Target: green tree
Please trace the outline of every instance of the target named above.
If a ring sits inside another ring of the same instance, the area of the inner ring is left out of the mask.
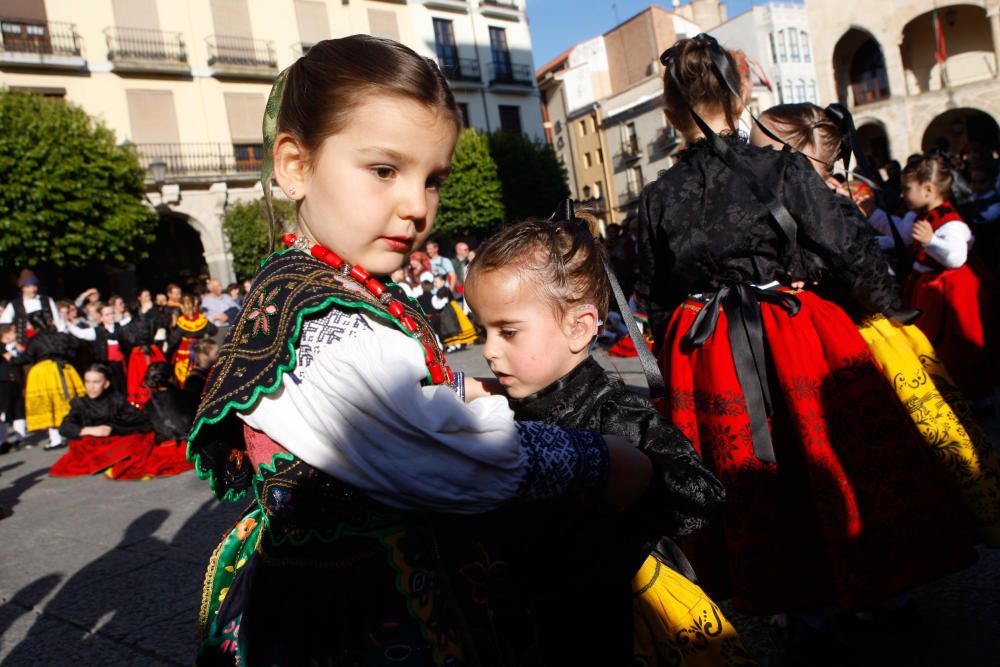
[[[451,174],[441,190],[436,225],[437,231],[445,234],[454,233],[460,234],[487,230],[504,220],[501,183],[497,175],[497,167],[490,155],[487,137],[470,128],[466,128],[460,134],[453,157]]]
[[[108,262],[147,257],[146,247],[154,238],[156,213],[144,204],[144,173],[132,149],[116,146],[114,133],[75,104],[20,92],[0,92],[0,172],[3,182],[0,191],[0,263],[9,266],[28,266],[49,263],[59,266],[78,267],[93,262]]]
[[[234,271],[240,280],[252,277],[255,273],[261,260],[268,254],[269,246],[268,221],[265,200],[262,198],[257,200],[240,202],[227,206],[223,219],[223,229],[229,241],[234,261]],[[295,207],[292,202],[274,199],[273,203],[274,213],[278,222],[279,234],[281,229],[289,229],[295,218]]]
[[[497,131],[489,134],[489,146],[503,189],[503,201],[506,213],[506,219],[510,222],[530,217],[548,217],[560,201],[571,196],[566,180],[566,172],[549,144],[533,140],[524,134],[506,131]]]

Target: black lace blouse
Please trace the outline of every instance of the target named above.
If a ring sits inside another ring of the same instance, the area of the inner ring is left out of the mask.
[[[754,147],[737,135],[723,135],[725,142],[775,190],[797,224],[798,247],[788,248],[765,206],[753,195],[745,181],[714,154],[706,141],[697,141],[684,151],[676,164],[643,190],[639,211],[640,278],[635,290],[645,299],[655,326],[692,293],[712,291],[723,285],[746,281],[762,285],[777,279],[787,283],[790,278],[815,279],[820,266],[831,293],[843,295],[841,306],[858,316],[900,307],[899,297],[873,233],[856,206],[845,206],[818,176],[807,159],[799,153]]]
[[[724,487],[703,465],[688,439],[645,398],[629,391],[621,380],[611,376],[592,358],[588,358],[564,377],[533,395],[509,402],[517,420],[540,421],[565,427],[619,436],[637,445],[653,462],[655,472],[651,492],[643,501],[654,506],[643,508],[653,515],[654,525],[645,526],[656,534],[647,534],[646,538],[657,538],[661,535],[675,536],[688,534],[704,526],[713,516],[725,497]]]

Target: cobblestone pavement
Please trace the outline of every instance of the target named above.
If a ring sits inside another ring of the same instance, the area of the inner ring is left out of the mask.
[[[59,454],[34,447],[0,456],[0,503],[10,515],[0,522],[0,662],[4,665],[191,665],[195,649],[194,632],[205,566],[216,543],[234,521],[242,506],[216,503],[205,484],[192,473],[144,482],[112,482],[100,477],[59,479],[45,474]],[[983,551],[976,565],[917,591],[913,597],[924,622],[866,632],[842,631],[812,638],[805,648],[786,649],[798,641],[797,634],[790,642],[762,620],[729,612],[754,655],[777,665],[997,665],[1000,654],[1000,553]],[[634,387],[645,386],[636,360],[612,360],[599,352],[596,357]],[[452,355],[453,365],[476,375],[487,371],[477,348]],[[988,424],[993,435],[1000,434],[996,420]]]

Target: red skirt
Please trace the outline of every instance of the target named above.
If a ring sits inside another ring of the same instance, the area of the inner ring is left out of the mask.
[[[150,432],[126,435],[103,437],[86,436],[69,440],[69,450],[49,469],[49,475],[66,477],[96,474],[136,453],[144,452],[152,441],[153,436]]]
[[[150,364],[156,362],[164,362],[165,358],[162,352],[156,345],[149,347],[148,354],[143,346],[132,348],[127,366],[127,398],[129,402],[138,407],[143,405],[149,400],[149,392],[144,383],[145,374]]]
[[[193,466],[186,458],[186,442],[168,441],[159,444],[151,437],[146,447],[135,451],[126,459],[108,468],[105,472],[105,476],[114,480],[143,480],[155,477],[172,476],[191,470]]]
[[[908,276],[904,288],[904,299],[909,307],[919,309],[922,313],[915,323],[928,338],[957,385],[967,396],[975,398],[991,395],[996,381],[997,362],[995,350],[991,355],[994,327],[989,325],[991,313],[989,288],[990,278],[985,272],[975,270],[967,264],[956,269],[923,273],[915,271]]]
[[[800,293],[801,311],[793,317],[777,305],[760,304],[769,359],[774,413],[769,422],[777,463],[765,463],[754,455],[750,423],[728,340],[726,315],[722,311],[713,334],[701,348],[692,349],[681,341],[702,305],[691,300],[674,312],[659,362],[671,391],[663,411],[690,438],[709,469],[725,484],[728,499],[717,524],[688,538],[685,546],[706,590],[716,599],[732,597],[737,609],[757,614],[829,606],[863,609],[914,586],[967,565],[976,559],[971,521],[953,487],[885,379],[854,324],[841,309],[811,293]]]

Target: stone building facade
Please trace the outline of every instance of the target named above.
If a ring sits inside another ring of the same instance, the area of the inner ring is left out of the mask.
[[[158,236],[177,240],[170,248],[182,281],[204,272],[226,283],[236,278],[221,221],[227,205],[261,197],[259,175],[262,157],[261,117],[273,77],[322,39],[365,33],[396,39],[425,56],[435,58],[451,82],[467,124],[481,130],[512,129],[540,139],[543,134],[530,37],[522,0],[0,0],[0,88],[35,92],[72,101],[113,129],[120,141],[132,144],[147,172],[147,200],[160,214]]]
[[[806,0],[821,102],[841,101],[852,109],[865,150],[882,163],[890,157],[904,162],[909,154],[946,146],[957,153],[970,141],[1000,148],[997,123],[1000,111],[1000,0],[968,0],[960,3],[943,0],[897,0],[875,3],[864,0]],[[944,51],[939,53],[934,13],[944,41]]]

